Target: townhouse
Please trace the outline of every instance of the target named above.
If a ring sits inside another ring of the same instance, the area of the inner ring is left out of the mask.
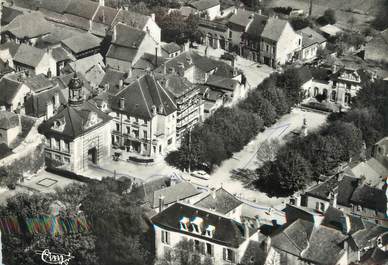
[[[299,59],[303,61],[309,61],[313,60],[317,58],[318,51],[321,49],[325,49],[326,47],[327,42],[326,38],[314,30],[309,27],[308,27],[301,29],[296,32],[302,36],[302,50],[300,51],[300,55]]]

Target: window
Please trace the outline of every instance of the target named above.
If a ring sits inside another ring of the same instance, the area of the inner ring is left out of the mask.
[[[145,129],[143,132],[143,138],[145,139],[149,138],[147,136],[147,132]]]
[[[116,123],[116,131],[120,131],[120,124],[118,123]]]
[[[56,154],[54,158],[55,160],[60,161],[61,161],[61,156],[57,154]]]
[[[60,149],[60,141],[54,138],[53,137],[52,142],[53,149],[58,150]]]
[[[325,204],[321,202],[320,205],[320,209],[322,212],[325,211]]]
[[[168,145],[171,145],[172,143],[172,138],[168,139]]]
[[[213,256],[214,250],[214,246],[212,244],[208,243],[206,243],[206,254],[212,256]]]
[[[161,241],[165,244],[169,245],[170,243],[170,233],[168,231],[164,231],[164,229],[161,233],[161,237],[162,235]]]
[[[232,38],[232,31],[229,31],[229,38]]]
[[[65,164],[69,164],[70,162],[70,158],[68,157],[64,157],[64,162]]]
[[[199,252],[200,250],[200,242],[198,240],[194,240],[194,250]]]
[[[70,146],[69,142],[64,142],[64,147],[63,145],[64,149],[65,152],[69,152],[70,148]]]
[[[128,126],[126,127],[127,133],[128,134],[130,134],[130,126]]]
[[[224,260],[234,262],[234,255],[233,250],[232,250],[228,248],[224,248],[223,251],[223,258]]]
[[[198,233],[199,233],[199,229],[197,225],[196,224],[192,224],[192,228],[193,232]]]
[[[270,45],[266,44],[266,52],[269,52],[269,46]]]
[[[46,152],[45,154],[46,158],[51,159],[52,158],[52,154],[50,152]]]
[[[276,48],[277,47],[273,46],[273,52],[272,50],[273,54],[275,54],[276,50]]]

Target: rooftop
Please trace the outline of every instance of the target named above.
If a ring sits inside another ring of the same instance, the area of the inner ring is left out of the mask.
[[[306,27],[296,32],[299,33],[301,36],[302,34],[302,47],[305,48],[310,46],[314,44],[320,44],[326,41],[326,39],[320,34],[314,30],[309,27]]]
[[[77,54],[81,52],[93,49],[100,47],[101,39],[89,33],[84,33],[82,34],[78,34],[68,38],[64,40],[62,40],[62,44],[63,44],[70,49],[73,53]]]
[[[223,188],[219,188],[218,190],[210,192],[210,194],[202,199],[196,203],[194,204],[197,206],[211,210],[222,214],[226,214],[230,212],[242,204],[242,202]]]
[[[166,205],[182,200],[192,197],[201,193],[194,185],[188,182],[181,182],[176,184],[165,188],[154,191],[153,195],[150,199],[150,203],[152,208],[157,208],[159,205],[159,199],[162,195],[164,198],[164,204]]]
[[[278,41],[287,25],[289,25],[288,21],[282,19],[270,17],[267,21],[266,25],[265,26],[261,35],[261,37],[276,41]]]
[[[40,63],[42,59],[45,54],[45,51],[26,44],[21,44],[15,55],[13,59],[14,61],[28,66],[35,67]]]
[[[20,120],[18,115],[12,112],[4,111],[0,111],[0,129],[4,129],[7,130],[16,127],[20,125]]]
[[[189,6],[191,6],[195,8],[197,10],[201,11],[209,9],[215,6],[220,5],[220,1],[218,0],[200,0],[198,1],[197,1],[189,3]]]

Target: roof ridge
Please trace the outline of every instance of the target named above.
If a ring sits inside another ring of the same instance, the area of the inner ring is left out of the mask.
[[[141,93],[145,104],[147,109],[148,113],[152,119],[152,114],[148,106],[147,101],[146,99],[140,83],[139,79],[136,79],[137,83],[138,83],[139,87]],[[144,79],[144,76],[143,77]]]
[[[172,100],[170,96],[161,85],[155,78],[154,74],[153,76],[152,76],[155,83],[160,86],[161,89],[164,94],[166,94],[166,95],[170,101],[172,104],[173,102],[173,104],[176,108],[177,106],[173,100]],[[160,98],[160,99],[163,105],[163,103],[161,97]],[[159,92],[158,93],[159,95]]]

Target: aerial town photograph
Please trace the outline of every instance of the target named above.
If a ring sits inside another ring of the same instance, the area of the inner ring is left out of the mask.
[[[388,0],[0,0],[0,265],[384,265],[388,265]]]

